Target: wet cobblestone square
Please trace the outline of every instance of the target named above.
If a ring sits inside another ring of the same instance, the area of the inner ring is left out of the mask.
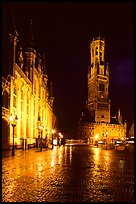
[[[10,156],[4,156],[2,159],[2,202],[134,202],[134,153],[131,151],[125,151],[105,150],[89,146],[61,146],[60,148],[56,147],[53,149],[44,149],[40,153],[36,148],[24,151],[22,150],[16,150],[14,157]]]

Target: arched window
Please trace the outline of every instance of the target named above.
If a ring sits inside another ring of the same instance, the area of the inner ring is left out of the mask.
[[[98,55],[98,47],[96,47],[96,55]]]

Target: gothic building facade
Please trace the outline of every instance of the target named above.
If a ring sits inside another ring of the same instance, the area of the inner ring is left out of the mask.
[[[19,34],[15,28],[10,34],[9,45],[9,57],[8,55],[9,62],[8,67],[4,67],[1,69],[7,69],[7,75],[2,77],[2,148],[9,148],[13,143],[13,135],[14,133],[14,143],[17,147],[25,145],[25,149],[26,147],[35,145],[38,137],[42,137],[43,141],[46,137],[46,141],[50,142],[52,139],[52,129],[54,129],[56,125],[56,117],[53,110],[53,104],[54,100],[52,88],[52,83],[49,83],[47,74],[46,69],[45,58],[45,54],[40,55],[33,46],[32,38],[26,44],[28,45],[21,48],[24,46],[19,46]],[[12,116],[14,120],[10,122],[10,116]],[[13,122],[14,124],[14,129],[13,127]]]
[[[105,40],[102,38],[98,37],[98,38],[93,39],[90,44],[90,49],[91,57],[90,65],[88,68],[88,98],[85,109],[82,113],[82,115],[79,121],[79,137],[83,139],[86,139],[90,141],[90,143],[94,143],[97,141],[104,143],[102,142],[112,143],[119,139],[121,140],[125,140],[126,136],[126,132],[127,126],[126,122],[122,123],[122,117],[120,111],[120,109],[118,109],[118,116],[112,117],[110,113],[110,109],[109,88],[109,67],[108,63],[105,63]]]

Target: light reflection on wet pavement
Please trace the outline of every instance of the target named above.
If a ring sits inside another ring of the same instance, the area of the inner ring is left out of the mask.
[[[39,152],[35,149],[26,150],[24,155],[23,150],[16,150],[16,156],[2,157],[2,202],[134,202],[134,153],[130,151],[125,151],[105,150],[88,146],[62,146],[59,148],[49,149]]]

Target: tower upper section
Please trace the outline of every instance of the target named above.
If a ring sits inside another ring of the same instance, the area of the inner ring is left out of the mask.
[[[110,102],[108,98],[109,90],[109,70],[108,63],[106,66],[105,59],[105,42],[104,38],[102,38],[98,37],[98,38],[93,39],[90,44],[90,50],[91,58],[90,65],[88,68],[88,108],[92,114],[92,115],[95,119],[96,122],[101,122],[102,120],[105,122],[109,122],[110,120]]]
[[[99,36],[98,38],[92,40],[92,42],[90,44],[91,61],[91,68],[95,68],[95,67],[99,68],[97,67],[102,68],[104,65],[104,58],[105,42],[103,38],[102,40]],[[101,69],[97,71],[101,71],[99,72],[104,75],[103,71],[105,70]]]

